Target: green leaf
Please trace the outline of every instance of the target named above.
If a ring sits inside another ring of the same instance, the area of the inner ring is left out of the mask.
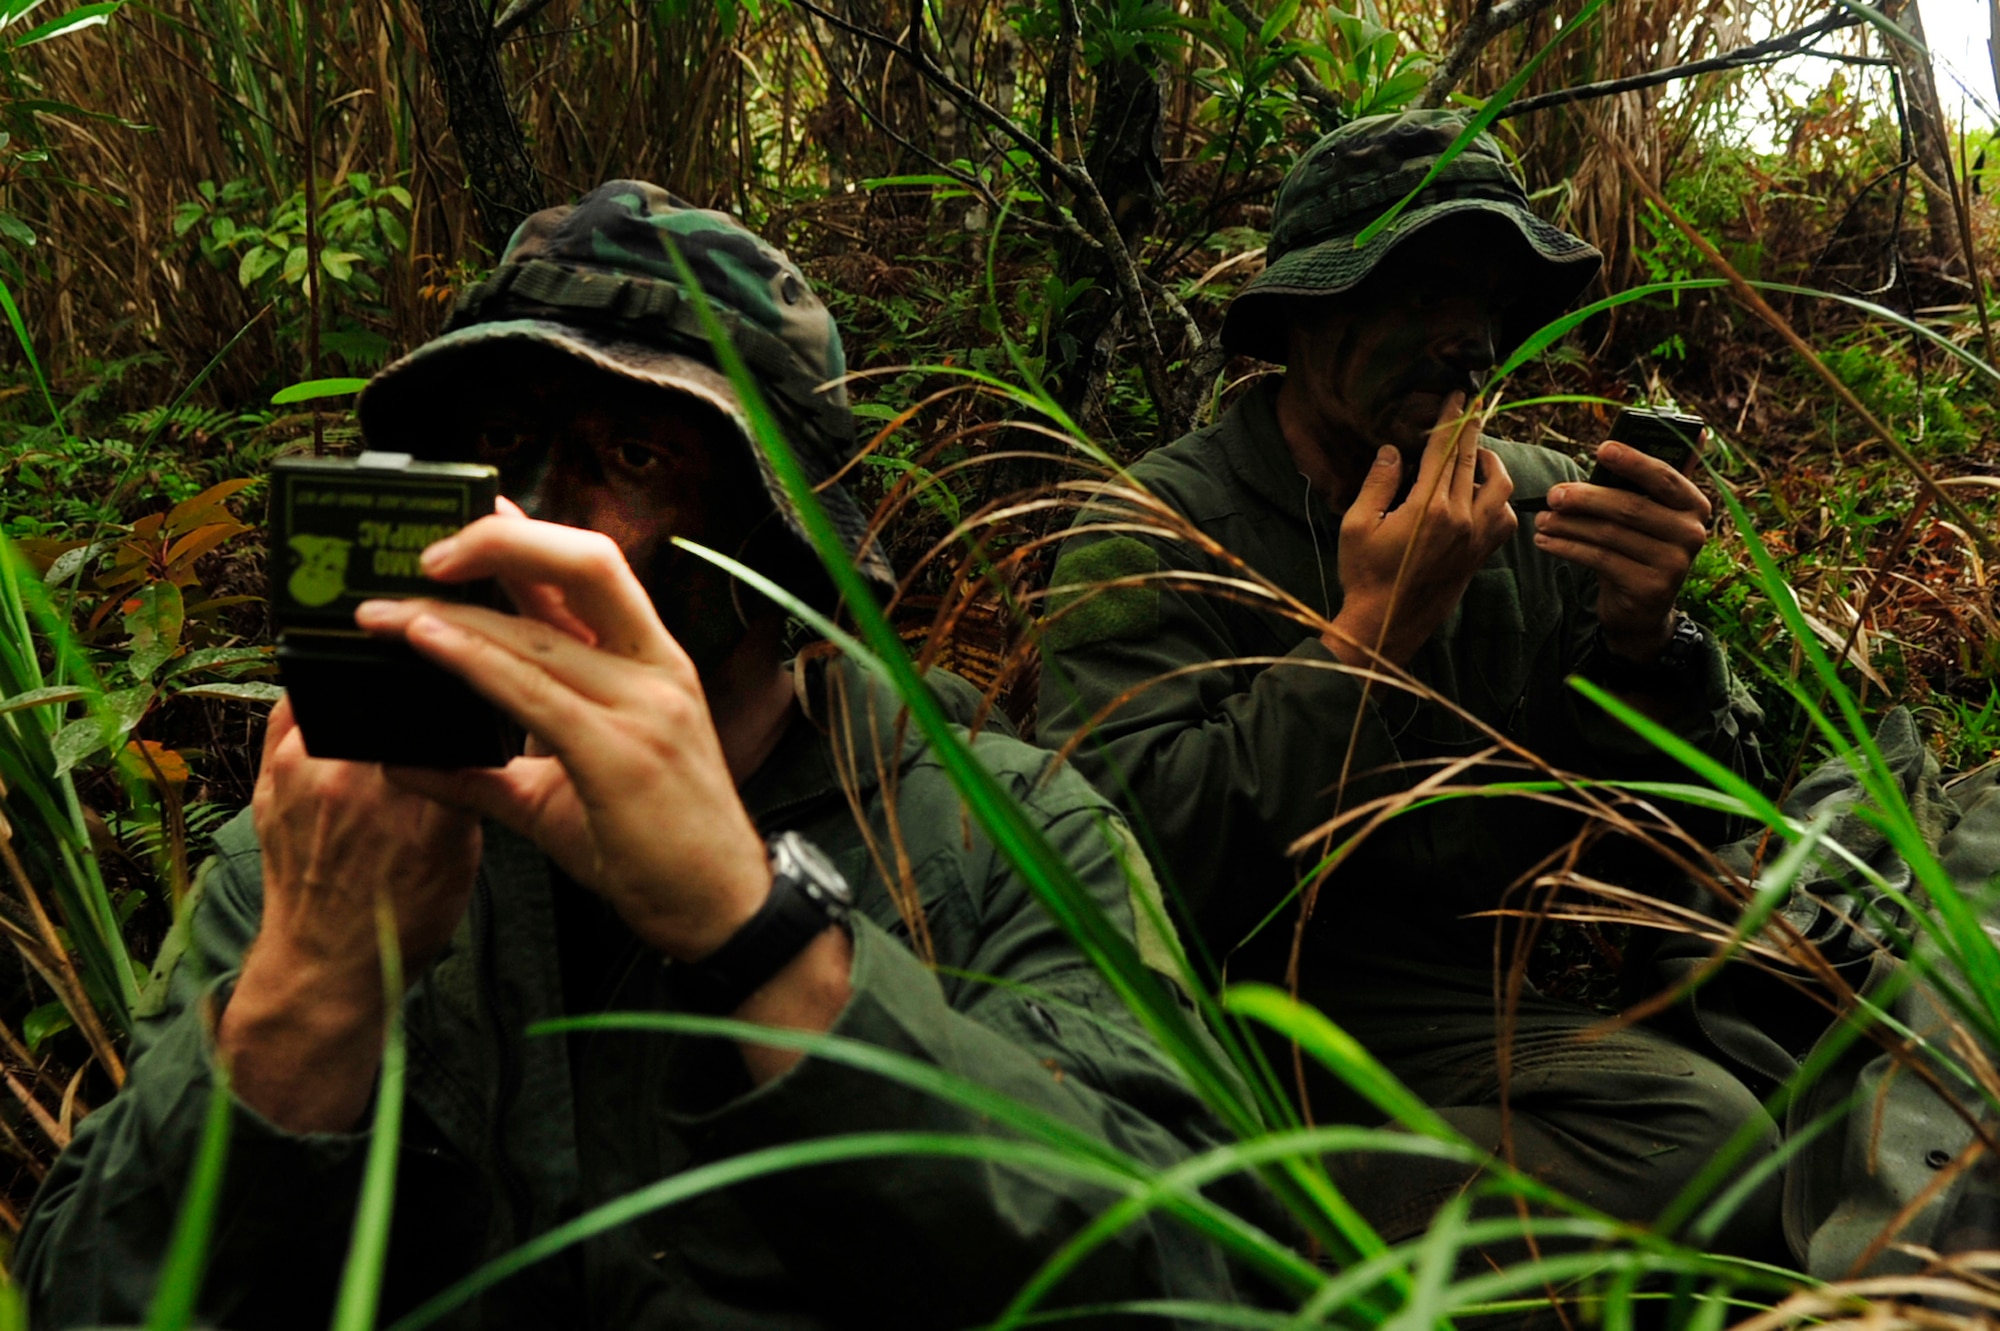
[[[48,686],[24,691],[0,700],[0,715],[42,706],[57,706],[77,701],[89,696],[87,690],[69,686]]]
[[[22,1039],[31,1052],[36,1051],[45,1040],[61,1032],[72,1028],[73,1022],[67,1007],[60,1001],[43,1004],[32,1010],[22,1019],[21,1028]]]
[[[306,277],[308,258],[306,246],[298,245],[290,248],[284,258],[282,278],[286,283],[299,283]]]
[[[149,680],[179,647],[185,616],[182,592],[174,583],[161,581],[149,584],[132,599],[138,603],[124,613],[123,625],[131,636],[126,665],[133,678],[143,683]]]
[[[33,230],[12,213],[0,212],[0,234],[25,246],[34,246],[37,242],[37,238]]]
[[[169,679],[183,677],[195,673],[251,664],[269,664],[273,658],[272,648],[257,646],[206,648],[191,652],[174,662],[167,675]]]
[[[1301,6],[1301,0],[1281,0],[1262,25],[1259,34],[1260,42],[1267,45],[1273,42],[1290,24],[1296,16]]]
[[[223,698],[269,704],[274,704],[284,695],[281,686],[251,681],[200,684],[179,690],[180,694]]]
[[[106,23],[122,6],[124,0],[102,0],[102,2],[83,5],[58,18],[25,32],[11,42],[13,49],[18,50],[80,30]]]
[[[359,392],[369,382],[366,378],[350,377],[341,377],[305,381],[287,386],[274,394],[271,400],[273,405],[287,405],[299,402],[347,395]]]
[[[276,251],[265,246],[257,245],[246,251],[239,263],[237,276],[240,285],[249,288],[279,262],[280,256]]]
[[[345,283],[352,278],[352,264],[363,257],[358,253],[345,250],[326,250],[321,252],[321,266],[336,281]]]
[[[53,775],[60,778],[91,757],[107,748],[111,741],[101,720],[93,715],[65,724],[50,744],[55,763]]]

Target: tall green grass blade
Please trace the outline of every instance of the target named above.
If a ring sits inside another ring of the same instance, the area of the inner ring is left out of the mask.
[[[1458,1145],[1466,1140],[1352,1037],[1317,1009],[1293,999],[1282,991],[1266,984],[1244,984],[1231,987],[1224,995],[1223,1006],[1230,1013],[1255,1019],[1290,1041],[1294,1041],[1389,1118],[1408,1130]]]
[[[393,903],[384,895],[376,900],[377,926],[386,1014],[384,1043],[369,1144],[348,1256],[330,1326],[332,1331],[371,1331],[376,1322],[393,1212],[405,1087],[406,1044],[403,1023],[403,971]]]
[[[1428,1331],[1447,1315],[1446,1293],[1460,1256],[1470,1215],[1471,1198],[1462,1191],[1444,1204],[1432,1220],[1418,1248],[1410,1297],[1402,1309],[1385,1324],[1386,1331]]]
[[[191,1326],[207,1263],[227,1160],[234,1107],[225,1066],[218,1060],[213,1065],[209,1099],[199,1148],[194,1159],[178,1216],[146,1322],[146,1331],[182,1331]]]

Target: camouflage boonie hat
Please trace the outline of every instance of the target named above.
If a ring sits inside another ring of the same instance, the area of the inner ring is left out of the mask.
[[[671,241],[688,264],[725,332],[785,425],[789,442],[861,571],[883,587],[894,587],[895,576],[852,496],[831,480],[854,455],[856,434],[844,384],[845,356],[833,318],[786,255],[722,212],[695,209],[656,185],[623,179],[601,185],[574,204],[536,212],[517,229],[493,274],[460,294],[444,333],[382,370],[363,391],[356,406],[370,447],[424,454],[423,422],[435,420],[441,405],[489,391],[490,351],[502,344],[541,344],[614,374],[693,395],[736,423],[773,503],[794,535],[807,542],[802,521],[749,429],[744,408],[718,364],[699,313],[685,292],[666,245]]]
[[[1468,118],[1456,111],[1432,109],[1358,119],[1322,137],[1295,165],[1277,192],[1264,271],[1245,286],[1227,309],[1221,337],[1228,350],[1281,364],[1287,357],[1291,302],[1343,293],[1361,284],[1395,248],[1445,217],[1483,213],[1512,223],[1538,273],[1503,328],[1503,355],[1565,309],[1598,273],[1603,258],[1592,245],[1541,220],[1530,209],[1525,189],[1492,136],[1482,132],[1423,189],[1393,224],[1358,249],[1353,241],[1366,227],[1422,183],[1435,162],[1463,131]]]

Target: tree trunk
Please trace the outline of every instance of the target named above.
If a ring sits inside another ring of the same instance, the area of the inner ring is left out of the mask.
[[[433,69],[440,83],[448,120],[471,188],[485,244],[497,259],[517,224],[546,202],[542,184],[530,158],[499,69],[497,40],[485,7],[477,0],[417,0]]]
[[[1142,57],[1106,62],[1100,67],[1084,162],[1113,216],[1121,242],[1131,251],[1142,240],[1164,195],[1163,102],[1158,66]],[[1051,340],[1050,370],[1061,406],[1086,427],[1101,399],[1121,325],[1118,289],[1107,261],[1077,243],[1065,241],[1060,248],[1057,275],[1066,286],[1086,277],[1094,283],[1067,309],[1061,330]],[[1174,422],[1162,422],[1163,431],[1174,429]]]
[[[1928,57],[1902,42],[1893,42],[1893,57],[1901,74],[1913,155],[1924,185],[1930,254],[1943,271],[1959,275],[1966,272],[1958,224],[1950,143],[1936,88],[1932,63]],[[1895,18],[1918,43],[1926,43],[1921,11],[1915,0],[1908,0]]]

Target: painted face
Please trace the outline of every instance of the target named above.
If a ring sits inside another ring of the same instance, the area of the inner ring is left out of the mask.
[[[733,424],[703,402],[682,394],[605,375],[540,376],[479,412],[457,456],[499,468],[502,492],[535,518],[598,531],[613,537],[647,589],[666,626],[706,678],[740,640],[744,627],[726,573],[670,544],[677,535],[729,554],[740,553],[758,529],[779,521]]]
[[[1419,455],[1447,397],[1456,390],[1475,396],[1495,361],[1503,320],[1518,298],[1525,273],[1518,237],[1506,222],[1477,216],[1437,222],[1392,252],[1362,286],[1309,312],[1294,331],[1290,375],[1300,377],[1322,437],[1342,440],[1370,454],[1386,443],[1410,456]]]

